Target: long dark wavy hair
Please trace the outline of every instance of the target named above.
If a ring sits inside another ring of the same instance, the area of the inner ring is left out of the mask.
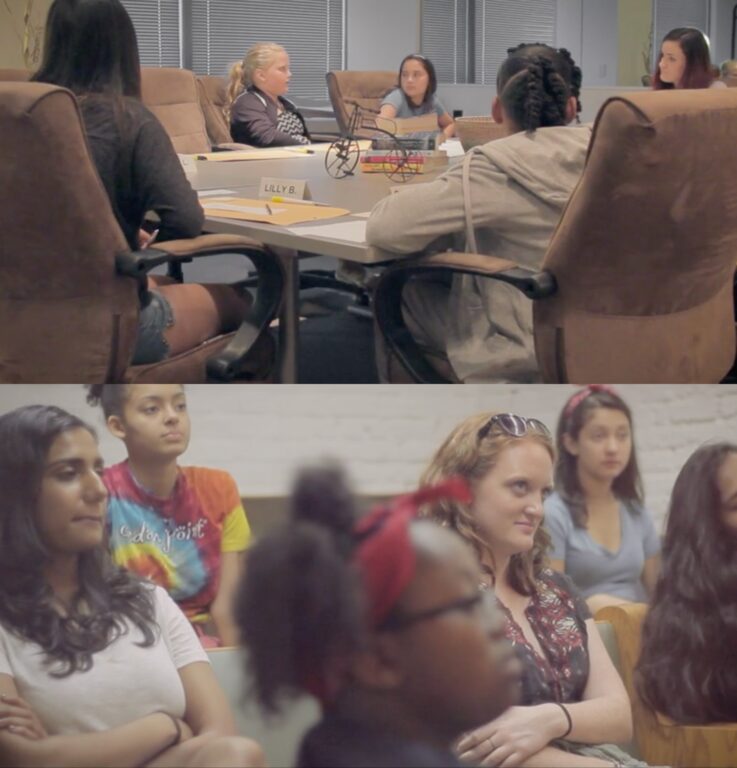
[[[582,82],[582,73],[567,49],[556,49],[541,43],[522,44],[508,50],[508,56],[499,68],[497,76],[497,92],[506,113],[519,129],[530,132],[542,127],[562,126],[567,124],[568,101],[573,96],[576,100],[576,115],[581,112],[580,93]]]
[[[732,531],[727,530],[721,518],[722,502],[717,479],[720,468],[729,455],[737,453],[737,444],[718,443],[703,446],[694,452],[680,471],[672,492],[662,553],[662,566],[652,602],[643,626],[641,655],[636,669],[638,692],[647,705],[681,723],[734,722],[737,718],[737,539]]]
[[[456,476],[463,478],[469,485],[472,491],[494,467],[504,449],[523,440],[534,442],[542,446],[554,461],[555,451],[550,436],[536,432],[530,432],[523,437],[515,437],[502,433],[479,437],[479,432],[494,414],[487,412],[468,417],[456,427],[437,450],[420,479],[420,486],[435,485]],[[452,500],[442,500],[425,505],[422,511],[424,516],[458,533],[472,548],[477,556],[482,570],[494,581],[496,573],[486,565],[486,557],[490,552],[489,544],[479,530],[471,505]],[[530,551],[513,555],[507,571],[507,576],[510,586],[522,595],[533,595],[537,588],[536,581],[544,568],[548,565],[547,552],[550,547],[550,536],[541,524],[535,532],[533,546]]]
[[[685,69],[681,81],[677,86],[683,89],[689,89],[708,88],[715,78],[711,61],[708,42],[703,32],[696,28],[686,27],[673,29],[664,37],[663,42],[669,41],[678,43],[686,59]],[[656,90],[676,88],[676,84],[661,81],[659,64],[662,54],[658,58],[658,64],[655,69],[652,80],[652,88]]]
[[[564,444],[564,437],[566,433],[576,441],[582,429],[593,411],[600,408],[606,408],[624,413],[628,420],[632,436],[631,453],[629,461],[624,469],[613,481],[612,490],[617,499],[626,504],[636,514],[641,513],[644,497],[643,488],[637,460],[634,437],[633,417],[630,408],[623,399],[610,389],[600,389],[593,385],[572,395],[564,406],[558,420],[556,432],[557,459],[555,469],[555,488],[567,506],[574,524],[578,528],[586,528],[588,516],[585,497],[579,481],[577,457],[567,451]]]
[[[42,63],[33,80],[49,83],[68,88],[78,95],[103,94],[114,97],[126,96],[141,99],[140,63],[136,35],[131,19],[120,0],[54,0],[48,12]]]
[[[0,622],[9,632],[43,647],[53,676],[62,677],[92,668],[94,655],[129,630],[125,618],[143,633],[142,647],[155,643],[158,628],[155,622],[151,590],[130,573],[114,565],[104,545],[79,555],[79,591],[63,616],[54,606],[54,594],[43,576],[43,568],[51,557],[39,533],[36,516],[42,480],[48,453],[55,439],[69,430],[84,429],[95,437],[95,431],[79,418],[57,407],[35,405],[19,408],[0,417]]]

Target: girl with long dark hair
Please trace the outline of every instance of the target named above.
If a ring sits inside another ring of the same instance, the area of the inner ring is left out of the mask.
[[[458,748],[463,760],[473,765],[586,766],[636,765],[640,764],[612,743],[627,742],[632,732],[630,704],[622,682],[607,653],[588,608],[566,576],[548,568],[546,553],[550,539],[542,526],[543,502],[552,489],[554,447],[549,430],[539,421],[508,413],[483,413],[467,418],[451,432],[432,458],[420,481],[424,484],[437,483],[454,476],[461,476],[472,490],[470,500],[435,500],[424,509],[431,518],[462,536],[476,555],[482,574],[477,588],[492,594],[505,619],[505,631],[523,665],[521,702],[500,716],[490,715],[486,724],[463,737]]]
[[[659,59],[653,78],[653,90],[673,89],[693,89],[726,86],[715,75],[710,56],[709,43],[703,32],[697,28],[676,28],[667,33],[662,42]]]
[[[465,497],[467,490],[455,483],[395,501],[359,519],[355,501],[340,470],[328,467],[304,472],[295,484],[290,522],[259,540],[249,552],[245,582],[237,601],[237,612],[258,699],[266,711],[274,713],[291,697],[308,692],[321,702],[324,717],[303,739],[298,760],[300,768],[336,768],[344,766],[423,766],[444,768],[458,764],[449,748],[462,732],[505,710],[516,699],[518,667],[503,636],[500,618],[476,587],[480,575],[474,559],[458,537],[427,521],[415,521],[418,502],[438,496]]]
[[[379,111],[380,117],[404,119],[429,114],[436,114],[439,127],[445,139],[454,135],[454,121],[436,95],[437,87],[437,77],[434,65],[428,58],[420,54],[409,54],[401,61],[398,77],[399,85],[384,96]]]
[[[155,116],[141,102],[140,68],[137,41],[131,18],[119,0],[54,0],[48,12],[42,64],[32,79],[69,88],[77,96],[91,154],[117,220],[132,251],[147,247],[152,237],[141,229],[147,211],[154,211],[159,215],[158,240],[195,237],[200,234],[205,215],[186,177],[169,138]],[[152,363],[180,353],[220,333],[236,329],[248,308],[248,298],[227,285],[174,284],[164,278],[149,278],[148,290],[142,290],[138,335],[132,364]]]
[[[113,565],[105,545],[107,491],[102,480],[103,465],[93,430],[78,418],[56,407],[28,406],[0,416],[0,720],[0,763],[4,765],[155,766],[262,765],[261,749],[253,742],[237,737],[232,714],[202,648],[188,622],[166,592]]]
[[[672,492],[663,547],[663,565],[643,627],[641,650],[636,677],[640,694],[647,705],[680,723],[695,724],[737,721],[737,443],[717,443],[703,446],[694,452],[681,469]]]
[[[659,568],[660,542],[651,516],[643,504],[643,491],[636,455],[632,414],[626,403],[609,386],[591,385],[573,394],[564,405],[558,421],[557,432],[556,492],[545,503],[545,525],[552,539],[551,567],[565,573],[571,578],[586,600],[592,613],[605,606],[626,602],[645,602],[652,595]]]

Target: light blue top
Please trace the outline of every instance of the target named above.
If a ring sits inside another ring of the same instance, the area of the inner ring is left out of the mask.
[[[545,516],[544,524],[552,539],[551,558],[565,561],[565,572],[573,581],[585,598],[598,593],[610,594],[629,601],[644,602],[647,598],[641,579],[645,560],[660,552],[660,542],[650,513],[645,509],[622,502],[619,508],[621,532],[620,550],[612,552],[593,540],[585,528],[577,528],[574,524],[568,507],[558,493],[554,493],[546,500],[544,508]]]
[[[435,94],[432,96],[429,102],[424,102],[419,106],[415,106],[410,103],[401,88],[396,88],[383,98],[381,106],[387,104],[393,106],[396,110],[396,117],[401,119],[415,117],[434,112],[439,116],[444,115],[447,111]]]

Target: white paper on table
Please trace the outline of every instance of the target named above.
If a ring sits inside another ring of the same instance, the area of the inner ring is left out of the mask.
[[[239,212],[250,214],[267,215],[275,215],[287,211],[287,209],[271,206],[270,212],[266,209],[266,205],[258,207],[237,205],[219,202],[215,201],[211,202],[205,201],[202,208],[208,209]]]
[[[439,149],[445,152],[449,158],[454,157],[459,157],[465,154],[463,147],[459,139],[455,138],[451,138],[445,140]]]
[[[364,220],[348,221],[326,224],[309,224],[296,227],[290,227],[288,230],[296,234],[312,237],[326,238],[364,244],[366,240],[366,228],[367,222]]]
[[[366,219],[370,217],[371,213],[369,210],[368,212],[352,213],[351,215],[355,217]]]
[[[199,198],[214,196],[232,196],[237,194],[235,190],[221,189],[214,189],[210,190],[206,190],[198,191],[197,193]]]

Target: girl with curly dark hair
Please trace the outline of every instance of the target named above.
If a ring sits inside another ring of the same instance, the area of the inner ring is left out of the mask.
[[[639,693],[648,706],[680,723],[695,724],[737,721],[737,444],[718,443],[702,446],[686,461],[677,478],[672,493],[663,548],[663,565],[652,602],[643,626],[641,654],[637,669]]]
[[[519,668],[504,638],[500,618],[478,590],[479,567],[458,537],[427,521],[415,521],[419,501],[441,494],[466,497],[468,489],[456,483],[397,500],[359,519],[354,498],[339,468],[329,466],[303,471],[292,494],[292,519],[253,545],[236,608],[247,650],[256,696],[264,709],[273,713],[295,694],[310,693],[322,704],[323,719],[302,741],[298,762],[300,768],[336,768],[340,766],[423,766],[441,768],[458,765],[449,748],[463,731],[481,724],[488,713],[499,714],[516,699]]]
[[[466,736],[458,745],[463,760],[476,765],[607,766],[632,763],[632,758],[610,742],[626,742],[631,736],[632,725],[629,701],[623,685],[607,653],[587,607],[566,575],[549,569],[546,554],[550,539],[542,525],[544,499],[552,490],[554,449],[550,432],[542,422],[508,413],[472,415],[454,429],[438,450],[423,475],[421,483],[435,483],[456,475],[466,480],[471,490],[471,503],[440,500],[426,506],[426,515],[461,535],[474,550],[484,575],[478,587],[493,593],[505,619],[507,637],[513,644],[523,667],[521,703]]]
[[[103,465],[94,431],[80,419],[58,408],[38,405],[20,408],[0,417],[0,671],[0,765],[135,766],[261,765],[262,752],[256,743],[237,737],[232,715],[201,646],[183,614],[163,590],[143,582],[111,562],[105,544],[107,492],[102,480]]]

